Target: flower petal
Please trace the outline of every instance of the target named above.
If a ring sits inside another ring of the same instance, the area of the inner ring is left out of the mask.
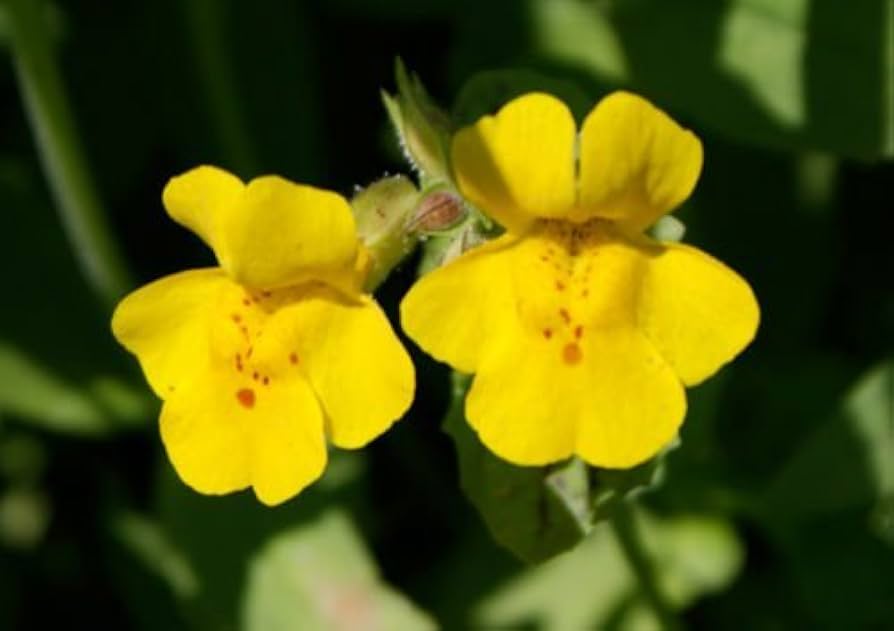
[[[573,209],[575,199],[574,163],[575,122],[569,110],[559,99],[543,93],[530,93],[515,99],[500,109],[496,116],[485,116],[473,126],[462,129],[455,136],[452,143],[452,165],[460,188],[465,196],[484,212],[510,230],[523,230],[533,217],[563,217]]]
[[[336,193],[290,182],[277,176],[262,176],[245,185],[233,175],[216,167],[202,166],[171,179],[163,191],[163,202],[171,217],[197,234],[213,249],[221,266],[239,283],[257,289],[274,289],[310,280],[321,280],[352,293],[357,291],[365,270],[355,268],[358,256],[358,239],[349,203]]]
[[[202,238],[216,253],[218,260],[222,260],[222,253],[218,251],[221,245],[217,235],[221,218],[228,213],[230,208],[239,202],[245,186],[239,178],[219,168],[205,165],[190,170],[169,180],[163,191],[162,197],[163,203],[170,217]]]
[[[264,386],[245,381],[209,362],[205,369],[194,374],[190,383],[165,402],[160,419],[161,435],[171,461],[185,483],[202,493],[221,494],[253,486],[258,499],[271,506],[293,497],[322,474],[327,458],[321,410],[308,384],[297,374],[289,379],[281,379]]]
[[[276,314],[266,334],[271,337],[265,343],[275,343],[290,354],[290,360],[306,374],[325,412],[327,434],[335,445],[344,448],[359,448],[387,430],[408,408],[413,398],[415,380],[412,362],[391,327],[385,315],[373,299],[365,296],[349,302],[330,289],[318,287],[304,294],[300,299]]]
[[[609,468],[628,468],[641,463],[654,456],[675,437],[686,413],[685,390],[673,370],[638,330],[628,328],[602,332],[592,337],[586,347],[593,357],[590,366],[591,383],[578,426],[576,453],[591,465]]]
[[[323,280],[340,286],[351,285],[358,245],[353,216],[347,201],[336,193],[290,182],[277,176],[264,176],[251,181],[247,186],[241,200],[221,222],[220,235],[224,256],[220,263],[238,283],[254,288],[273,289],[296,284],[311,279]]]
[[[674,437],[685,413],[685,398],[682,386],[670,368],[643,337],[631,327],[596,331],[573,345],[573,353],[566,351],[571,345],[565,343],[558,353],[554,340],[535,337],[518,329],[515,336],[504,336],[502,344],[490,346],[476,376],[466,402],[467,418],[484,444],[500,457],[518,465],[544,465],[577,454],[590,464],[603,467],[631,467],[653,456]]]
[[[713,374],[745,348],[755,335],[759,321],[759,308],[753,292],[745,280],[724,264],[695,248],[679,244],[665,244],[661,254],[649,260],[648,270],[644,277],[638,308],[639,326],[687,386],[697,384]]]
[[[615,92],[599,102],[586,118],[581,131],[579,219],[598,216],[614,220],[631,229],[642,230],[686,199],[694,188],[702,167],[702,146],[697,137],[679,126],[668,116],[641,97],[625,92]]]
[[[512,248],[517,239],[509,235],[504,236],[472,249],[446,265],[427,274],[417,281],[405,296],[401,304],[401,324],[406,333],[427,353],[463,372],[470,373],[476,370],[484,344],[500,332],[503,314],[513,312],[514,307],[511,278]]]
[[[178,273],[155,281],[129,294],[117,306],[112,319],[112,330],[117,340],[138,358],[147,380],[155,393],[164,399],[177,390],[188,376],[204,368],[209,349],[207,329],[210,311],[216,305],[219,293],[232,284],[220,268],[207,268]]]

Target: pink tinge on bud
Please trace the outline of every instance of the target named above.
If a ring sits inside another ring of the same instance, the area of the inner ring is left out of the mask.
[[[422,233],[443,231],[457,224],[466,214],[465,208],[462,201],[456,194],[446,191],[436,191],[426,196],[417,207],[413,214],[408,226],[409,231]]]

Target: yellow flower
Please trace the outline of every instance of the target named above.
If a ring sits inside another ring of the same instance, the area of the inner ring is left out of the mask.
[[[339,195],[266,175],[246,184],[225,171],[204,165],[172,179],[163,191],[164,204],[171,218],[198,234],[213,250],[221,267],[191,270],[165,277],[133,292],[118,305],[111,324],[117,340],[137,356],[151,388],[164,401],[160,418],[161,435],[169,457],[182,480],[201,493],[222,494],[252,486],[259,500],[270,506],[289,499],[321,475],[327,460],[326,436],[339,448],[359,448],[386,430],[410,405],[414,388],[413,366],[379,306],[362,291],[364,250],[358,240],[349,204]]]
[[[691,246],[653,241],[641,231],[682,202],[693,190],[703,162],[700,141],[642,98],[619,91],[600,101],[585,119],[579,137],[570,111],[558,100],[543,93],[526,94],[460,132],[452,140],[452,165],[462,194],[505,227],[507,233],[421,278],[400,305],[403,328],[425,351],[463,372],[476,374],[466,401],[466,417],[485,445],[502,458],[520,465],[541,465],[577,455],[592,465],[615,468],[631,467],[653,456],[675,436],[686,412],[684,385],[701,383],[742,350],[754,336],[759,318],[758,306],[749,285],[728,267]]]

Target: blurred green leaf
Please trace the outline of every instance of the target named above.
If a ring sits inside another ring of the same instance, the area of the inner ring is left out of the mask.
[[[20,486],[7,489],[0,497],[0,542],[10,547],[24,549],[33,548],[43,540],[50,522],[51,510],[49,499],[42,490]]]
[[[450,409],[444,421],[444,429],[453,439],[459,459],[460,483],[464,492],[480,513],[494,538],[526,562],[535,563],[551,557],[576,545],[588,533],[590,523],[589,490],[586,467],[576,459],[554,468],[514,466],[497,457],[482,445],[464,418],[464,404],[469,378],[453,373],[453,396]]]
[[[96,376],[81,384],[70,383],[11,345],[0,342],[0,410],[56,431],[88,435],[104,434],[115,429],[140,426],[150,413],[152,404],[145,390],[114,376]]]
[[[608,80],[622,82],[628,80],[630,73],[621,42],[606,13],[594,9],[594,3],[587,3],[576,0],[552,0],[548,2],[533,0],[528,3],[532,16],[532,22],[536,27],[533,37],[533,46],[540,54],[573,66],[581,67]]]
[[[894,499],[894,362],[888,361],[871,369],[848,393],[840,409],[819,426],[785,465],[763,498],[762,507],[767,520],[778,523],[797,522],[852,508],[873,506],[884,500]]]
[[[154,405],[148,389],[129,378],[127,367],[137,372],[114,342],[108,324],[109,311],[98,306],[78,270],[48,200],[38,192],[37,174],[27,163],[5,155],[0,155],[0,204],[4,205],[7,227],[16,238],[7,239],[0,255],[0,281],[9,305],[0,312],[0,412],[60,432],[94,435],[141,425],[152,415]]]
[[[121,512],[112,519],[111,527],[114,534],[119,540],[134,556],[140,560],[146,569],[163,580],[177,597],[186,598],[194,597],[199,590],[199,580],[183,553],[174,546],[164,529],[155,519],[133,512]]]
[[[760,519],[769,529],[787,561],[799,589],[817,623],[826,628],[887,628],[894,624],[894,613],[889,605],[894,599],[894,553],[892,549],[891,512],[894,495],[894,363],[890,360],[877,365],[862,376],[845,396],[840,407],[815,429],[783,467],[758,506]]]
[[[324,508],[340,503],[347,504],[358,491],[357,482],[363,481],[364,459],[363,454],[333,451],[323,478],[292,500],[274,508],[261,505],[250,490],[225,496],[203,496],[187,487],[176,476],[167,461],[162,462],[157,511],[167,546],[182,553],[186,564],[196,576],[197,590],[188,594],[181,593],[184,614],[197,629],[234,629],[246,583],[246,560],[252,557],[273,538],[315,517]]]
[[[313,522],[277,535],[250,562],[249,577],[243,603],[243,630],[248,631],[322,631],[360,629],[375,631],[420,631],[437,628],[434,621],[403,596],[382,582],[374,562],[364,548],[360,537],[347,516],[335,509],[321,515]]]
[[[483,601],[477,609],[475,623],[482,628],[541,628],[558,631],[600,628],[633,629],[658,629],[658,621],[639,597],[637,584],[608,523],[601,523],[578,547],[509,580]],[[682,609],[701,595],[723,589],[737,575],[743,563],[743,550],[733,530],[725,522],[699,517],[661,519],[639,512],[637,517],[660,583],[674,605]]]
[[[563,0],[546,3],[534,0],[528,4],[538,19],[533,23],[535,48],[542,58],[586,74],[603,87],[623,85],[631,87],[721,133],[741,141],[783,147],[830,150],[865,158],[894,156],[894,9],[888,0],[873,0],[849,5],[844,19],[840,4],[830,0],[735,0],[707,5],[696,0],[656,1],[649,0],[603,3]]]

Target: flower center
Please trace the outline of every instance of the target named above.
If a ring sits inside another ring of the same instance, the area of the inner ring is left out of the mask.
[[[263,396],[263,391],[285,374],[286,369],[298,367],[300,363],[298,350],[274,348],[271,352],[271,345],[264,337],[268,321],[279,308],[295,300],[295,290],[289,289],[274,291],[251,291],[235,285],[223,297],[220,307],[227,316],[226,322],[219,326],[214,339],[216,354],[227,362],[232,379],[235,401],[243,410],[252,410]]]
[[[611,289],[624,279],[616,271],[618,260],[610,254],[620,243],[609,222],[597,219],[581,224],[558,220],[541,220],[527,239],[523,255],[515,271],[518,290],[520,315],[525,326],[533,328],[544,342],[554,346],[559,360],[566,366],[580,365],[584,358],[584,341],[593,329],[612,325],[624,308],[614,300],[606,300],[606,288],[610,299],[620,298],[624,303],[626,293],[616,295]]]

